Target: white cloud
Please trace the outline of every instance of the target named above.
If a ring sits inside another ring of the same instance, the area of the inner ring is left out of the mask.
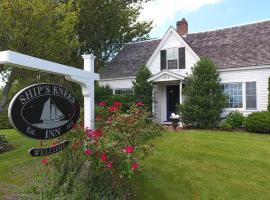
[[[144,3],[143,4],[143,9],[139,18],[139,20],[153,20],[154,24],[154,25],[158,27],[163,25],[166,21],[166,20],[170,20],[174,18],[177,12],[189,13],[197,10],[203,6],[208,5],[215,4],[223,0],[153,0],[155,1],[151,1]]]

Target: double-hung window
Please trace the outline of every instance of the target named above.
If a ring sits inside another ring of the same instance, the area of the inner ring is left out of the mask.
[[[171,48],[163,50],[160,51],[160,70],[166,70],[181,69],[185,69],[186,62],[185,55],[185,47],[180,47],[182,48]]]
[[[171,49],[167,49],[167,67],[169,70],[172,69],[178,69],[178,49],[176,48],[169,48]]]
[[[246,82],[246,110],[255,110],[257,109],[256,92],[256,82]]]
[[[242,89],[242,83],[228,83],[224,84],[224,92],[227,96],[228,97],[227,106],[225,107],[230,108],[241,108],[243,107]]]

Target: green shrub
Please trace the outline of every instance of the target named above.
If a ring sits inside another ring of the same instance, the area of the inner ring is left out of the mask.
[[[12,128],[12,127],[9,121],[8,117],[8,113],[7,108],[4,108],[2,112],[0,114],[0,129],[8,129]]]
[[[95,102],[108,101],[106,100],[110,99],[113,94],[113,90],[109,87],[109,85],[104,86],[100,86],[97,81],[96,83],[95,81]]]
[[[250,114],[244,121],[244,126],[247,130],[251,132],[264,133],[270,133],[270,112],[266,111],[262,111],[264,112],[255,112]]]
[[[143,65],[142,65],[137,73],[135,81],[133,82],[134,96],[136,97],[136,101],[139,101],[143,103],[148,111],[152,111],[153,93],[152,95],[153,89],[153,83],[147,81],[152,75],[150,71],[147,66]]]
[[[8,142],[5,136],[6,135],[0,135],[0,147],[2,147],[7,144],[8,144]]]
[[[226,118],[226,122],[231,125],[232,128],[239,128],[243,126],[243,123],[245,118],[242,113],[241,113],[238,111],[232,111],[234,112],[230,112],[228,116]]]
[[[185,100],[181,106],[180,104],[180,112],[182,121],[185,125],[197,128],[213,128],[217,126],[220,120],[220,116],[226,103],[226,97],[223,93],[222,87],[220,83],[220,79],[219,74],[217,67],[211,60],[203,58],[195,64],[192,70],[192,74],[186,80],[186,85],[183,89],[183,95],[185,96]]]
[[[150,113],[145,110],[143,105],[138,103],[131,106],[127,111],[123,111],[121,102],[114,102],[113,105],[99,104],[96,115],[96,130],[84,130],[83,126],[79,123],[65,136],[70,142],[68,149],[50,157],[43,169],[43,173],[40,173],[33,185],[22,192],[21,199],[81,199],[85,200],[92,199],[135,199],[131,195],[130,180],[141,167],[139,162],[154,149],[150,142],[153,138],[158,136],[162,133],[160,127],[149,119]],[[40,174],[45,175],[40,178]]]
[[[222,121],[219,125],[219,128],[224,131],[231,131],[233,127],[232,128],[231,124],[226,121]]]

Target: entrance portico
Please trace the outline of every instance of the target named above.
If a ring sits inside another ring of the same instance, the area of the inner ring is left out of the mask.
[[[149,77],[148,81],[152,81],[154,85],[153,98],[154,96],[153,109],[154,117],[157,122],[162,124],[166,124],[169,120],[171,113],[176,113],[177,111],[176,105],[181,104],[183,101],[182,90],[183,86],[183,82],[186,77],[186,76],[180,74],[172,71],[167,70],[163,70],[150,78]]]

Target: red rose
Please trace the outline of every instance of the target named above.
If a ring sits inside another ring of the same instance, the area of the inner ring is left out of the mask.
[[[113,163],[112,162],[108,162],[106,166],[107,166],[107,168],[111,169],[113,167]]]
[[[116,107],[121,107],[122,105],[122,103],[118,101],[114,101],[116,102],[113,102],[113,106]]]
[[[129,154],[133,153],[134,149],[132,146],[128,146],[124,148],[123,151],[124,152],[128,154]]]
[[[111,115],[108,119],[108,123],[111,124],[112,124],[112,117]]]
[[[133,163],[131,167],[131,170],[134,171],[138,169],[139,168],[139,164],[137,163]]]
[[[98,138],[102,136],[102,131],[100,129],[96,129],[96,130],[92,132],[93,137],[97,139]]]
[[[91,155],[92,153],[93,152],[89,149],[85,149],[84,151],[85,155]]]
[[[107,157],[106,153],[102,153],[101,156],[101,160],[105,162],[107,161]]]
[[[84,131],[87,136],[90,137],[91,137],[92,133],[92,130],[91,129],[87,129]]]
[[[108,111],[112,113],[112,112],[116,112],[117,111],[119,107],[118,107],[113,106],[109,107]]]
[[[49,160],[47,159],[43,159],[42,162],[43,165],[47,165],[49,162]]]
[[[105,102],[100,102],[99,104],[98,102],[98,107],[104,107],[108,104]]]
[[[138,107],[143,107],[145,105],[141,102],[137,102],[136,105]]]

